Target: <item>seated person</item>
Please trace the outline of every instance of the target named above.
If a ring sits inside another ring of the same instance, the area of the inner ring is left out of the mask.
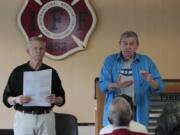
[[[180,101],[172,101],[174,102],[170,102],[165,105],[162,112],[161,112],[160,116],[158,120],[157,126],[155,130],[155,135],[180,135]]]
[[[147,133],[146,134],[148,133],[147,128],[143,125],[134,121],[132,118],[129,125],[129,129],[132,131],[143,133]],[[101,129],[99,134],[102,135],[106,133],[111,133],[113,130],[113,126],[114,125],[110,124],[109,125]],[[130,105],[132,112],[134,111],[134,108],[132,98],[130,96],[123,94],[119,97],[121,97],[127,100]],[[133,113],[131,114],[133,115]],[[131,117],[133,118],[133,116]]]
[[[131,108],[129,104],[124,98],[120,97],[117,97],[113,99],[111,103],[109,108],[108,119],[111,124],[112,124],[113,128],[112,132],[108,133],[104,133],[103,135],[148,135],[145,133],[135,132],[130,130],[129,127],[130,122],[132,118],[132,113]]]

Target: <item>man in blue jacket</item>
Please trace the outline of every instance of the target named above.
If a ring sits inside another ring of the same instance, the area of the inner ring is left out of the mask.
[[[108,125],[108,109],[111,102],[113,98],[119,95],[124,94],[125,94],[132,97],[134,103],[134,107],[136,111],[135,116],[135,120],[140,123],[145,125],[146,127],[148,124],[149,100],[150,94],[153,93],[158,93],[162,92],[164,86],[159,72],[154,62],[147,56],[140,54],[136,53],[137,50],[139,46],[139,42],[138,37],[136,33],[132,31],[127,31],[123,33],[122,33],[119,44],[120,50],[120,52],[110,55],[105,59],[104,64],[101,70],[99,82],[99,86],[102,92],[106,93],[106,98],[105,102],[104,111],[103,125],[106,126]]]

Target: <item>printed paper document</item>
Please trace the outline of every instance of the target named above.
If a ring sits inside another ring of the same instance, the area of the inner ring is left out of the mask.
[[[26,96],[30,96],[31,98],[30,102],[26,104],[23,105],[25,106],[51,106],[50,102],[49,104],[46,98],[48,96],[51,94],[51,87],[52,73],[52,69],[46,69],[48,70],[34,71],[30,71],[24,72],[23,81],[23,95]]]

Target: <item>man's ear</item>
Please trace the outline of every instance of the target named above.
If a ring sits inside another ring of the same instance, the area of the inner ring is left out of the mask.
[[[29,48],[26,48],[26,53],[29,54]]]
[[[131,111],[131,115],[130,113],[131,117],[131,120],[135,119],[134,118],[134,114],[132,110]]]
[[[108,117],[108,120],[110,124],[113,124],[112,119]]]

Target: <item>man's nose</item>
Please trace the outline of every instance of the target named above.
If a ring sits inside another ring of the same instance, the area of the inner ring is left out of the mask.
[[[39,53],[39,52],[42,50],[38,49],[35,51]]]
[[[132,47],[131,46],[131,44],[129,43],[125,46],[128,48]]]

